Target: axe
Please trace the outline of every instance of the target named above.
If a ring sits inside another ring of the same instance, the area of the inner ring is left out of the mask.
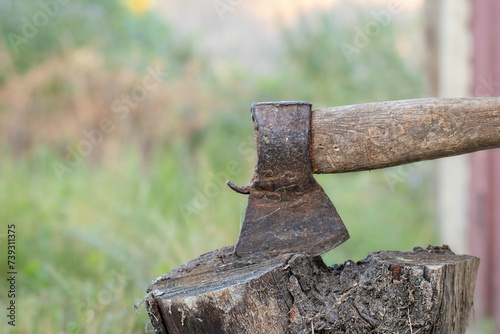
[[[312,256],[321,254],[338,246],[350,237],[334,206],[314,177],[313,173],[338,173],[371,170],[500,147],[500,98],[430,98],[352,105],[311,111],[311,104],[307,102],[276,102],[254,103],[251,109],[257,150],[257,161],[253,177],[248,185],[241,187],[227,181],[228,186],[239,193],[250,195],[235,251],[236,256],[273,256],[285,253],[302,252]]]

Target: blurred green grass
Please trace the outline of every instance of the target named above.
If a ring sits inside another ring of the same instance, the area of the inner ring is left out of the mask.
[[[352,63],[347,63],[338,45],[353,38],[352,25],[371,19],[363,12],[350,8],[306,15],[281,35],[282,48],[275,56],[275,70],[257,74],[234,61],[215,73],[211,65],[217,61],[196,50],[191,40],[176,36],[175,29],[152,13],[139,17],[132,16],[114,1],[103,5],[96,1],[65,8],[47,30],[41,30],[38,37],[17,55],[5,43],[3,51],[10,51],[10,65],[0,64],[2,106],[0,110],[2,144],[0,166],[0,221],[4,227],[0,234],[4,240],[7,224],[17,224],[18,313],[16,333],[143,333],[148,318],[142,305],[137,312],[131,307],[144,296],[146,287],[157,277],[205,252],[235,243],[248,199],[231,191],[224,183],[228,177],[236,184],[245,184],[251,179],[255,156],[252,125],[248,111],[252,102],[275,100],[308,100],[315,108],[364,102],[422,97],[424,91],[423,75],[417,61],[403,59],[396,47],[407,24],[383,27],[380,36],[372,40]],[[319,175],[317,179],[335,204],[351,235],[351,240],[323,256],[328,264],[364,258],[368,252],[386,249],[401,250],[438,243],[437,230],[433,222],[431,164],[420,163],[406,167],[341,175]],[[82,139],[81,130],[92,128],[108,115],[110,104],[122,94],[129,92],[144,75],[144,65],[159,62],[169,72],[162,85],[122,123],[79,165],[59,178],[53,168],[53,162],[64,163],[68,147],[74,147]],[[18,16],[36,9],[35,4],[17,4],[9,19],[3,9],[0,15],[3,34],[17,29]],[[67,47],[61,47],[57,29],[63,26],[69,32],[76,31],[74,41]],[[111,18],[97,30],[95,10]],[[123,40],[129,42],[110,51],[109,40]],[[354,13],[354,23],[342,19],[344,9]],[[1,280],[0,291],[6,291],[6,280]],[[77,12],[79,19],[68,19]]]

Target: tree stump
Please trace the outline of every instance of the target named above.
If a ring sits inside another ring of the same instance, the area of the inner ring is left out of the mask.
[[[383,251],[369,254],[367,258],[356,263],[348,261],[341,265],[327,267],[320,257],[311,257],[301,254],[290,254],[258,262],[247,259],[238,259],[232,255],[233,247],[228,247],[202,255],[161,277],[149,287],[145,302],[155,332],[164,334],[191,333],[407,333],[464,333],[472,306],[475,280],[479,262],[478,258],[465,255],[456,255],[446,246],[430,246],[426,249],[416,248],[409,252]]]

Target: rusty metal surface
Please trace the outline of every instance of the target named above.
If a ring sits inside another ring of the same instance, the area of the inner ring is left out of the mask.
[[[253,103],[252,112],[257,149],[257,160],[253,180],[246,187],[239,187],[228,181],[228,185],[237,192],[250,195],[239,238],[235,248],[235,254],[239,256],[258,254],[276,255],[281,253],[300,252],[315,256],[323,253],[341,244],[350,237],[334,206],[320,186],[313,177],[310,156],[310,134],[311,104],[304,102]]]

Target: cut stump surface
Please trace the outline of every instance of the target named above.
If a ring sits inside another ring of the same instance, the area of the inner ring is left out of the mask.
[[[430,246],[426,249],[416,248],[410,252],[382,251],[369,254],[367,258],[356,263],[348,261],[341,265],[327,267],[320,257],[311,257],[301,254],[290,254],[263,261],[242,260],[232,256],[232,246],[205,254],[173,270],[160,278],[149,287],[145,302],[155,332],[164,334],[191,333],[407,333],[464,333],[472,306],[475,280],[479,262],[478,258],[465,255],[456,255],[446,246]]]

